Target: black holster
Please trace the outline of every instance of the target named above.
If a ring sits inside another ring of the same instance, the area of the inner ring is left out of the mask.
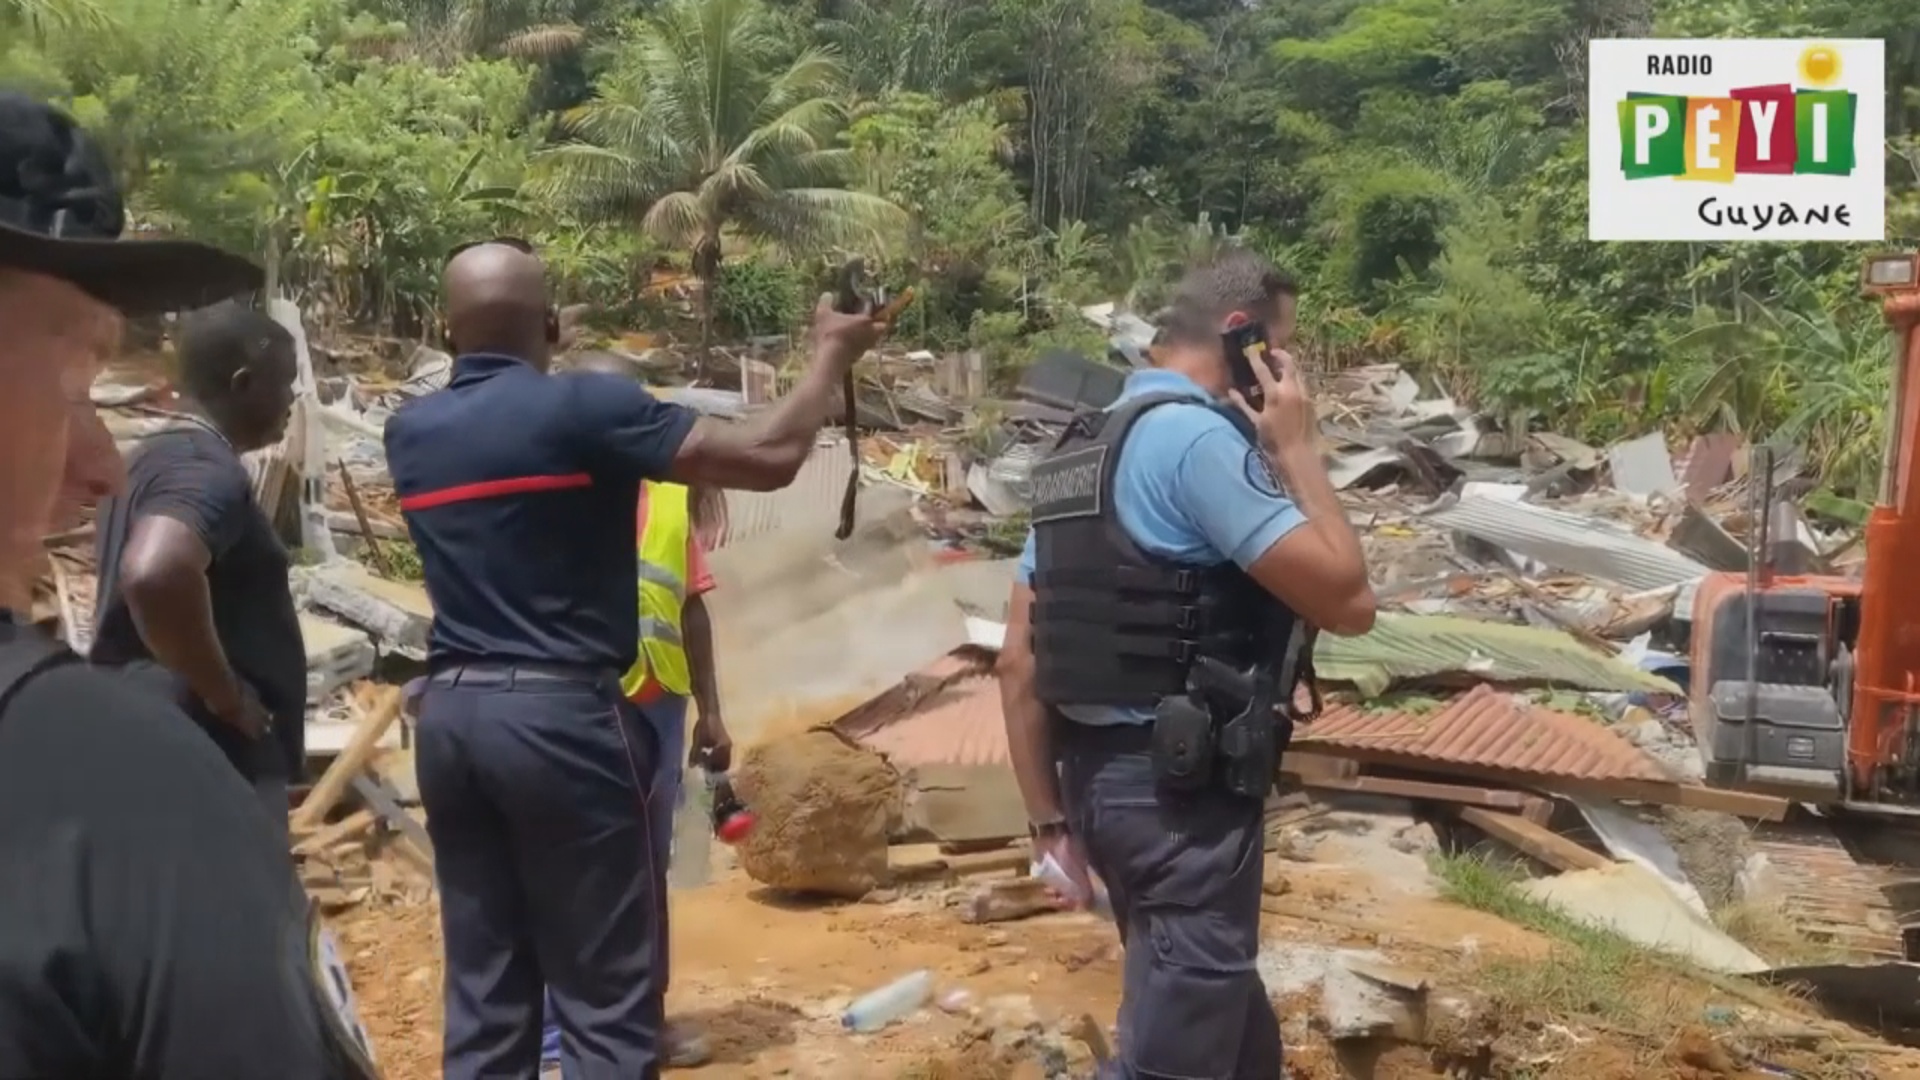
[[[1162,699],[1156,708],[1151,737],[1151,756],[1157,783],[1169,791],[1192,792],[1206,788],[1214,779],[1216,756],[1215,721],[1211,712],[1186,695]]]
[[[1170,791],[1198,791],[1216,782],[1230,794],[1264,800],[1276,784],[1281,760],[1290,743],[1296,722],[1307,722],[1319,714],[1320,702],[1310,657],[1316,633],[1301,620],[1294,619],[1278,663],[1266,662],[1241,672],[1211,657],[1196,658],[1189,672],[1187,694],[1163,699],[1156,709],[1152,740],[1152,755],[1157,782]],[[1304,712],[1295,706],[1296,687],[1305,681],[1312,707]]]

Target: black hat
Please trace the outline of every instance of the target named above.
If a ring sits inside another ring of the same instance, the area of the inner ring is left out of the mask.
[[[0,269],[22,270],[64,279],[129,317],[196,308],[263,287],[263,271],[249,260],[203,244],[177,240],[123,240],[125,216],[120,190],[102,150],[68,115],[40,101],[17,93],[0,92]]]

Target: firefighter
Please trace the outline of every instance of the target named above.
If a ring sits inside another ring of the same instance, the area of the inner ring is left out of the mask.
[[[1256,971],[1263,856],[1262,808],[1291,728],[1285,718],[1308,627],[1355,635],[1371,628],[1375,606],[1363,555],[1317,451],[1313,408],[1286,349],[1295,325],[1298,286],[1254,253],[1232,249],[1188,273],[1179,284],[1153,367],[1132,374],[1112,407],[1076,417],[1056,447],[1033,471],[1032,525],[1014,591],[999,670],[1012,759],[1030,821],[1036,859],[1058,867],[1066,900],[1088,905],[1104,891],[1127,952],[1117,1055],[1108,1076],[1200,1080],[1280,1080],[1281,1030]],[[1254,366],[1265,398],[1256,410],[1232,386],[1223,333],[1248,320],[1264,327],[1271,363]]]
[[[636,519],[640,538],[636,565],[641,656],[622,678],[622,691],[649,722],[661,746],[647,809],[656,859],[655,905],[660,933],[658,967],[663,995],[670,987],[670,935],[665,873],[671,853],[674,815],[682,795],[683,763],[723,772],[729,767],[732,746],[721,711],[716,678],[712,630],[704,597],[715,586],[696,527],[701,493],[679,484],[648,480],[642,484]],[[704,1034],[684,1023],[668,1020],[664,1028],[662,1055],[667,1068],[692,1068],[707,1063],[712,1053]],[[633,366],[609,353],[588,353],[573,368],[631,378],[637,374]],[[559,1061],[560,1033],[549,1004],[542,1046],[543,1061]],[[686,721],[690,702],[698,710],[690,749]]]
[[[447,332],[456,357],[448,388],[402,405],[384,429],[389,465],[435,615],[429,643],[429,679],[420,700],[416,764],[435,851],[446,959],[443,1069],[447,1080],[534,1075],[539,1069],[543,988],[550,989],[561,1034],[562,1071],[575,1080],[652,1080],[663,1066],[663,1003],[655,890],[657,860],[646,804],[661,751],[651,726],[620,690],[640,651],[633,585],[638,535],[634,512],[643,480],[771,490],[790,484],[805,460],[846,369],[877,341],[885,326],[868,315],[840,315],[824,297],[813,322],[813,358],[792,394],[739,424],[713,420],[653,398],[633,381],[591,372],[548,372],[560,331],[540,260],[524,242],[505,237],[458,250],[445,269]]]

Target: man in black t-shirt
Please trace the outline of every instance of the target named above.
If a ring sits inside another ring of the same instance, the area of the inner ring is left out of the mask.
[[[176,339],[181,402],[166,426],[129,451],[126,491],[101,506],[97,523],[98,623],[89,659],[106,666],[124,666],[176,698],[260,794],[275,822],[284,829],[289,779],[301,776],[306,699],[305,654],[289,581],[289,558],[267,514],[257,503],[239,454],[278,442],[288,422],[297,370],[292,335],[264,314],[230,301],[184,316]]]
[[[285,842],[274,834],[248,788],[180,710],[119,674],[93,669],[20,621],[45,558],[42,537],[71,523],[72,511],[115,490],[123,480],[120,457],[88,397],[99,361],[116,349],[122,316],[201,306],[260,286],[261,271],[244,260],[197,244],[167,240],[119,243],[125,214],[104,154],[68,117],[32,99],[0,92],[0,1079],[91,1077],[97,1080],[352,1080],[373,1075],[349,996],[294,874]]]

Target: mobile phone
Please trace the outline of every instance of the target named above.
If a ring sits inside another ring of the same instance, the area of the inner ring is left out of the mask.
[[[870,301],[866,293],[865,266],[863,259],[856,257],[844,264],[838,272],[836,286],[835,309],[841,313],[854,314],[866,310]]]
[[[1252,365],[1268,363],[1269,342],[1263,324],[1249,319],[1242,314],[1236,313],[1229,321],[1222,338],[1231,384],[1249,404],[1258,409],[1263,407],[1263,387]]]
[[[891,298],[884,288],[869,288],[866,281],[864,260],[856,257],[845,264],[839,272],[835,304],[836,310],[850,315],[864,311],[871,312],[876,320],[891,323],[914,301],[914,291],[910,286]]]

